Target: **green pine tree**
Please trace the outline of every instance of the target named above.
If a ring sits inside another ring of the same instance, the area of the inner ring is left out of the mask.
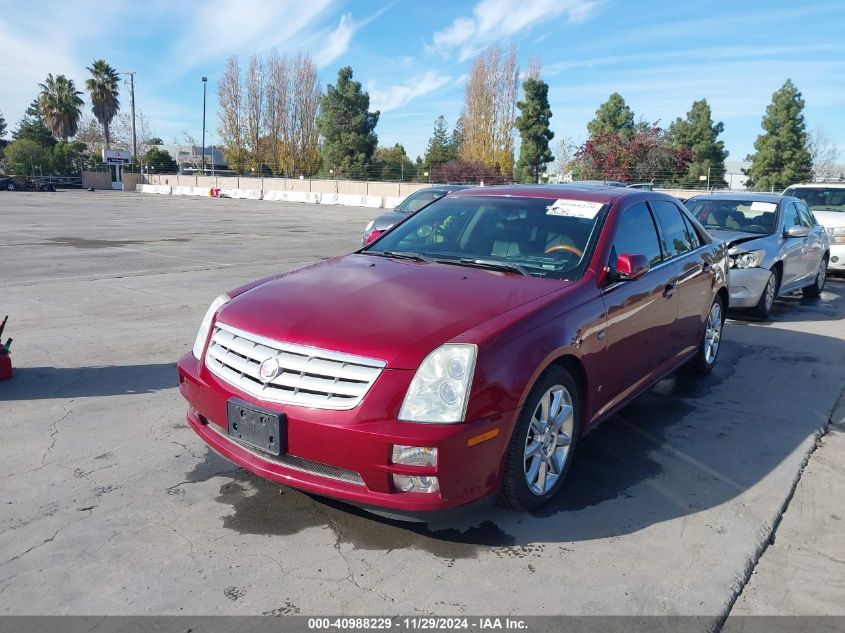
[[[30,140],[45,148],[51,149],[56,145],[57,141],[45,124],[36,99],[27,108],[24,116],[19,123],[17,128],[12,134],[13,140]]]
[[[7,127],[7,124],[4,116],[2,112],[0,112],[0,140],[5,135]]]
[[[750,158],[752,167],[744,172],[748,177],[747,187],[759,190],[773,190],[778,191],[792,184],[809,179],[812,174],[812,159],[808,149],[808,140],[805,120],[803,115],[804,101],[800,92],[789,78],[782,87],[775,92],[762,120],[763,133],[756,140],[754,146],[756,151]]]
[[[725,168],[724,162],[728,155],[723,142],[717,138],[724,130],[724,123],[713,123],[711,109],[705,98],[694,102],[685,119],[677,118],[669,127],[669,135],[672,142],[676,147],[687,147],[693,151],[694,158],[680,184],[684,186],[696,186],[702,183],[701,177],[709,178],[710,186],[723,187],[728,183],[724,180]]]
[[[326,92],[321,98],[319,115],[316,122],[317,128],[322,140],[319,151],[324,171],[334,170],[335,175],[356,176],[364,173],[363,166],[370,163],[377,144],[377,136],[374,132],[380,112],[369,112],[370,99],[368,93],[363,91],[360,82],[352,81],[353,72],[350,66],[339,69],[336,86],[329,84]]]
[[[524,98],[516,104],[521,113],[515,120],[515,127],[519,131],[521,142],[519,158],[514,168],[515,179],[522,182],[536,183],[540,174],[545,171],[546,165],[555,158],[549,148],[549,142],[555,135],[550,129],[550,120],[552,113],[548,98],[548,84],[540,79],[528,78],[523,83]]]
[[[450,140],[447,125],[444,116],[440,115],[436,120],[434,126],[433,134],[429,141],[424,159],[424,164],[427,168],[438,167],[448,162],[453,158],[450,146]]]
[[[463,122],[461,118],[458,118],[457,122],[451,133],[448,146],[448,151],[449,161],[457,160],[460,154],[461,148],[463,141]]]
[[[595,118],[589,122],[587,128],[592,138],[607,134],[621,134],[629,138],[633,135],[635,127],[633,112],[619,93],[613,92],[607,100],[597,109]]]

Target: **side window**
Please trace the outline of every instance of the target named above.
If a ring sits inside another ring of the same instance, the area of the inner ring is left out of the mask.
[[[688,240],[692,250],[699,248],[702,245],[700,237],[688,218],[686,216],[684,213],[680,213],[684,222],[687,233]]]
[[[679,209],[671,202],[658,200],[650,202],[662,231],[664,250],[669,258],[688,252],[692,248],[686,225]]]
[[[612,262],[615,266],[615,257],[619,254],[638,254],[646,256],[653,266],[662,260],[661,250],[655,225],[651,214],[645,203],[637,203],[623,212],[620,222],[617,227],[614,242]]]
[[[802,203],[797,203],[796,206],[797,206],[802,225],[811,228],[815,225],[814,217],[806,206]]]
[[[792,226],[800,226],[801,224],[800,217],[796,205],[792,202],[788,202],[784,208],[784,228],[787,229]]]

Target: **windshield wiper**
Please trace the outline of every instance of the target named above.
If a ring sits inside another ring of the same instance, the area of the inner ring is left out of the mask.
[[[382,251],[366,250],[361,252],[361,254],[401,259],[406,259],[430,263],[433,263],[434,260],[420,253],[403,251]]]
[[[505,261],[473,258],[461,258],[459,259],[439,259],[435,261],[443,263],[466,266],[484,268],[509,272],[515,272],[525,276],[530,276],[530,273],[523,267],[517,264]]]

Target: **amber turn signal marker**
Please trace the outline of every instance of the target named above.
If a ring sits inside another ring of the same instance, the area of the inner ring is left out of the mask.
[[[473,446],[498,436],[500,432],[500,428],[497,427],[491,430],[476,436],[472,437],[467,440],[467,446]]]

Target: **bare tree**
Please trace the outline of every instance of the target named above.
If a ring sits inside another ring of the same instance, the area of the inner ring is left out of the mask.
[[[838,158],[838,150],[836,146],[832,141],[826,130],[820,127],[815,127],[808,136],[808,148],[812,161],[812,173],[813,179],[831,178],[836,176],[836,165]]]
[[[112,139],[112,143],[115,147],[128,150],[132,150],[132,126],[131,113],[127,112],[120,112],[114,120],[111,129]],[[150,127],[148,119],[144,113],[136,109],[136,138],[139,157],[143,157],[152,146],[150,142],[153,137]]]
[[[262,165],[261,146],[261,137],[264,109],[264,62],[259,56],[251,56],[246,78],[245,95],[245,146],[252,160],[254,171],[258,174]]]
[[[571,174],[576,154],[579,145],[571,136],[565,136],[558,141],[555,152],[556,159],[549,170],[551,174],[556,174],[558,178],[562,179]]]
[[[230,168],[236,171],[241,171],[247,166],[247,155],[245,147],[245,127],[243,119],[244,101],[241,82],[241,73],[236,55],[227,60],[225,71],[218,84],[219,113],[218,134],[222,141],[224,155]]]
[[[288,171],[293,175],[314,173],[319,167],[318,143],[319,139],[316,123],[322,93],[317,74],[317,68],[309,54],[299,52],[291,63],[292,97],[288,116],[293,148],[293,158]]]
[[[467,77],[464,108],[461,116],[463,129],[460,156],[463,160],[499,169],[502,173],[509,174],[513,167],[514,129],[515,110],[518,82],[517,50],[513,46],[503,58],[500,47],[492,46],[478,56],[474,61]]]
[[[284,132],[288,115],[289,97],[289,68],[287,58],[279,56],[278,52],[274,49],[267,60],[267,77],[265,93],[265,114],[264,119],[266,155],[270,162],[272,171],[277,174],[284,170]]]
[[[536,55],[529,58],[524,74],[524,79],[532,79],[539,80],[542,68],[542,58]]]

